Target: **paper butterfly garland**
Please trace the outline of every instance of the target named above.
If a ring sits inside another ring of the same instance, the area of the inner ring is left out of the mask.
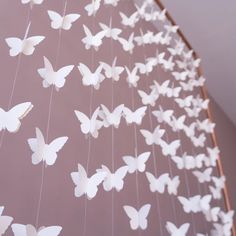
[[[84,195],[86,195],[89,200],[90,200],[96,196],[98,190],[98,186],[104,181],[107,176],[107,173],[102,171],[100,171],[96,173],[90,177],[88,177],[86,171],[82,165],[78,164],[78,170],[77,172],[73,172],[71,173],[71,177],[73,182],[76,186],[74,191],[75,197],[80,197]]]
[[[54,11],[50,10],[48,12],[49,17],[51,21],[51,28],[56,29],[70,30],[72,26],[72,24],[80,18],[80,14],[70,14],[63,16],[62,16],[58,13]]]
[[[53,67],[49,60],[45,57],[44,58],[44,68],[42,68],[38,69],[38,72],[41,77],[42,77],[43,81],[42,83],[44,88],[48,88],[49,86],[54,85],[57,91],[63,87],[64,87],[66,81],[66,77],[70,74],[74,67],[73,65],[70,65],[63,67],[57,71],[54,71]]]
[[[148,224],[147,217],[151,208],[151,205],[149,204],[145,204],[138,210],[137,211],[134,207],[126,205],[127,206],[123,206],[125,212],[130,219],[130,226],[132,230],[136,230],[139,228],[143,230],[144,230],[147,228]]]
[[[62,227],[61,226],[57,226],[41,227],[37,230],[34,226],[29,224],[25,225],[21,224],[12,224],[12,230],[14,234],[14,236],[49,236],[58,236],[60,233],[62,229]]]
[[[9,132],[13,133],[18,131],[21,125],[21,121],[20,120],[24,118],[30,111],[33,107],[32,103],[30,102],[24,102],[26,103],[22,103],[15,106],[8,111],[6,111],[1,108],[0,109],[0,131],[5,130],[5,129]]]
[[[68,137],[61,137],[57,138],[50,143],[51,144],[46,144],[42,133],[39,128],[36,128],[36,138],[34,138],[28,139],[28,143],[33,153],[32,156],[32,164],[36,165],[40,163],[41,161],[45,161],[46,164],[50,166],[55,164],[57,158],[57,154],[63,147],[67,141],[68,139]]]

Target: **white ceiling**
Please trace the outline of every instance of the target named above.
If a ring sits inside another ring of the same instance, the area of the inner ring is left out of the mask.
[[[162,0],[163,3],[176,22],[180,27],[186,37],[202,60],[202,67],[204,75],[207,79],[207,87],[210,94],[234,123],[236,126],[236,45],[236,0],[197,0]]]

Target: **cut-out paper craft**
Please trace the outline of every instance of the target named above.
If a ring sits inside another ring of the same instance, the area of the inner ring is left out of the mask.
[[[179,105],[180,108],[189,107],[191,106],[193,97],[194,96],[190,95],[184,98],[185,99],[179,98],[175,98],[175,102]]]
[[[135,12],[130,16],[126,16],[124,13],[120,12],[119,13],[122,20],[121,21],[122,25],[124,26],[128,26],[132,28],[134,28],[136,23],[137,23],[139,19],[137,10],[136,12]]]
[[[135,65],[138,69],[140,74],[145,74],[147,75],[153,71],[153,69],[156,65],[156,61],[152,60],[150,60],[145,63],[135,63]]]
[[[231,231],[232,225],[231,223],[223,224],[215,223],[213,224],[214,228],[214,229],[211,230],[211,235],[214,236],[230,236],[232,235]]]
[[[148,4],[145,0],[140,6],[136,4],[134,4],[138,13],[139,17],[143,19],[145,15],[146,11],[146,8]]]
[[[199,183],[201,183],[210,182],[211,180],[211,175],[213,171],[213,168],[208,168],[203,171],[204,172],[199,171],[195,170],[197,171],[193,171],[193,175],[196,176],[197,180],[198,178]]]
[[[36,165],[43,161],[48,165],[50,166],[54,165],[57,159],[57,154],[63,147],[69,138],[65,136],[54,139],[50,144],[46,144],[45,141],[44,137],[42,133],[39,128],[36,128],[36,138],[32,138],[28,139],[28,143],[33,153],[32,156],[32,164]]]
[[[211,122],[209,119],[206,119],[202,121],[197,120],[197,122],[196,120],[197,124],[196,126],[198,130],[203,131],[207,133],[213,133],[214,129],[216,124]]]
[[[220,209],[220,207],[215,207],[213,208],[212,208],[207,211],[205,211],[203,212],[205,217],[208,222],[217,222],[219,217]]]
[[[93,36],[89,28],[85,25],[83,25],[83,28],[86,35],[87,36],[83,38],[82,41],[85,45],[85,47],[87,50],[91,48],[92,47],[97,51],[102,44],[102,40],[105,36],[106,35],[106,31],[103,30],[94,35]]]
[[[172,86],[172,87],[167,88],[166,92],[166,96],[170,98],[174,97],[175,98],[179,97],[179,95],[181,91],[182,88],[180,87],[174,87],[173,83]]]
[[[44,40],[46,38],[43,36],[35,36],[29,37],[27,38],[29,30],[30,24],[29,24],[26,31],[24,38],[22,39],[15,37],[6,38],[5,40],[10,49],[9,54],[13,57],[18,55],[21,53],[28,56],[33,54],[35,50],[35,46],[36,46]]]
[[[118,57],[115,57],[111,66],[104,62],[100,62],[100,63],[102,66],[105,72],[105,74],[106,78],[111,79],[113,79],[115,81],[119,81],[120,77],[120,76],[124,70],[124,67],[120,66],[116,66],[117,58]]]
[[[122,190],[124,185],[124,179],[128,171],[128,167],[126,166],[121,167],[117,169],[114,173],[111,172],[107,166],[104,165],[103,164],[101,169],[97,169],[97,172],[105,172],[106,174],[106,176],[103,182],[103,187],[105,191],[110,191],[114,188],[118,192]]]
[[[1,108],[0,109],[0,131],[5,130],[5,129],[9,132],[13,133],[18,131],[21,125],[21,119],[23,119],[30,111],[33,107],[32,103],[30,102],[26,102],[17,105],[10,109],[11,110],[6,111]]]
[[[213,183],[214,183],[216,188],[218,188],[223,189],[225,186],[226,177],[225,176],[217,177],[213,176],[212,179]]]
[[[93,16],[91,15],[95,16],[100,7],[101,1],[102,0],[91,0],[93,1],[85,6],[85,10],[87,11],[88,16]]]
[[[128,125],[134,123],[138,125],[141,125],[143,117],[145,116],[147,108],[146,106],[143,106],[141,107],[134,111],[134,112],[127,107],[124,107],[123,110],[123,115],[126,121],[126,122]]]
[[[47,88],[51,86],[52,85],[54,85],[57,92],[58,91],[63,87],[64,87],[66,81],[66,77],[70,74],[74,67],[74,65],[70,65],[63,67],[56,71],[54,71],[53,67],[49,60],[45,57],[44,58],[44,68],[42,68],[38,69],[38,72],[41,77],[43,80],[43,82],[42,83],[44,88]]]
[[[4,210],[4,206],[1,206],[0,209],[0,236],[4,235],[8,228],[11,224],[13,220],[13,217],[2,215]]]
[[[166,71],[173,71],[175,64],[173,61],[173,56],[170,56],[167,60],[163,59],[162,63],[163,61],[163,66]]]
[[[48,14],[51,21],[51,28],[56,29],[70,30],[72,26],[72,24],[80,18],[80,14],[68,14],[64,16],[62,16],[58,13],[54,11],[50,10],[48,10]]]
[[[218,147],[211,148],[207,147],[208,156],[205,159],[205,164],[207,167],[211,166],[215,167],[216,165],[216,163],[219,157],[219,154],[220,152]]]
[[[148,227],[148,223],[147,218],[151,208],[151,205],[149,204],[145,204],[138,210],[137,211],[134,207],[130,206],[127,205],[123,206],[124,210],[129,218],[130,220],[130,226],[132,230],[135,230],[140,229],[144,230]]]
[[[222,197],[222,189],[220,188],[216,188],[212,186],[209,186],[209,189],[212,195],[213,199],[215,199],[220,200]]]
[[[82,133],[86,134],[90,134],[95,138],[99,137],[98,136],[98,130],[103,126],[103,122],[99,120],[97,120],[98,115],[100,110],[100,107],[97,107],[97,108],[92,115],[91,118],[88,117],[83,113],[77,110],[74,111],[76,116],[80,122],[81,124],[80,126]]]
[[[172,223],[168,221],[166,224],[166,228],[168,232],[171,236],[186,236],[189,229],[190,225],[189,223],[185,223],[180,226],[179,228],[175,225]]]
[[[105,105],[101,104],[101,106],[102,110],[99,113],[99,117],[102,118],[103,122],[103,126],[105,127],[114,126],[116,128],[118,128],[120,123],[123,111],[124,105],[125,104],[118,105],[111,113],[109,110]]]
[[[149,93],[151,94],[148,94],[145,92],[141,90],[138,90],[138,93],[142,100],[143,105],[146,105],[155,106],[155,104],[157,100],[159,97],[159,96],[154,89]]]
[[[81,63],[78,66],[78,68],[82,76],[83,76],[82,81],[83,85],[86,86],[93,86],[95,89],[99,89],[100,88],[100,84],[105,78],[105,76],[101,74],[102,68],[103,70],[103,65],[101,64],[99,65],[95,71],[96,72],[91,72],[90,70],[85,64]]]
[[[185,71],[181,72],[175,72],[177,71],[173,72],[172,73],[173,77],[174,75],[175,80],[180,81],[185,81],[187,78],[188,74],[189,73]]]
[[[152,43],[158,45],[162,42],[163,38],[162,39],[163,33],[164,32],[158,32],[157,34],[153,35],[152,39]],[[164,57],[165,53],[161,53],[159,56],[158,60],[162,60]]]
[[[128,172],[131,174],[135,172],[135,171],[144,172],[146,168],[146,163],[148,160],[150,156],[151,152],[145,152],[143,153],[142,153],[136,157],[130,156],[123,156],[122,158],[124,162],[125,162],[128,167]]]
[[[129,87],[137,87],[137,82],[139,81],[140,77],[141,76],[137,75],[138,69],[139,68],[135,67],[131,70],[130,70],[126,67],[125,66],[126,73],[127,71],[127,75],[126,79],[129,85]]]
[[[182,117],[177,118],[174,116],[171,117],[171,122],[170,120],[169,124],[171,127],[173,132],[176,132],[180,130],[183,130],[185,125],[184,124],[186,117],[185,115],[180,116]]]
[[[176,164],[178,169],[186,169],[188,170],[198,168],[202,168],[205,156],[204,154],[198,154],[198,155],[194,157],[194,156],[187,155],[185,152],[181,157],[177,156],[171,156],[171,158]]]
[[[152,113],[157,119],[159,123],[164,123],[162,122],[169,123],[171,122],[172,115],[173,117],[174,111],[172,110],[165,110],[165,112],[161,106],[159,106],[159,110],[153,111],[152,112]]]
[[[195,136],[196,123],[194,122],[188,126],[184,125],[183,130],[185,132],[186,136],[190,138],[190,139]]]
[[[90,177],[88,177],[86,171],[82,165],[78,164],[78,171],[76,172],[72,172],[71,175],[72,180],[76,186],[74,192],[75,197],[80,197],[84,195],[86,195],[89,200],[90,200],[96,196],[98,190],[98,186],[103,182],[106,177],[107,173],[104,171],[105,172],[100,171],[96,173]]]
[[[206,138],[205,134],[203,133],[201,134],[197,137],[193,136],[192,138],[191,136],[191,140],[194,146],[197,147],[203,147],[205,146]]]
[[[227,212],[221,211],[220,210],[219,217],[220,219],[223,224],[232,223],[233,223],[233,218],[235,213],[234,210],[231,210]]]
[[[104,4],[107,5],[111,5],[115,7],[117,6],[120,0],[104,0]]]
[[[188,117],[193,118],[198,118],[201,111],[201,108],[197,107],[190,108],[188,107],[184,107],[184,109],[186,112],[188,116]]]
[[[177,195],[179,184],[180,186],[180,181],[179,176],[176,176],[171,179],[171,178],[168,179],[167,184],[167,189],[169,194]]]
[[[153,192],[164,193],[165,189],[165,188],[167,185],[169,178],[169,174],[167,173],[161,175],[157,178],[151,173],[150,172],[146,172],[146,176],[149,182],[150,191]]]
[[[176,56],[176,55],[180,56],[182,53],[185,45],[181,39],[179,40],[175,40],[175,44],[174,48],[170,47],[166,49],[171,53],[172,56]]]
[[[153,36],[153,32],[149,31],[147,33],[143,34],[142,30],[141,32],[141,36],[136,36],[135,35],[134,40],[137,44],[139,46],[150,44],[152,43]]]
[[[34,4],[38,5],[42,4],[44,0],[21,0],[22,5],[23,4],[28,4],[29,2],[32,6]]]
[[[154,144],[159,145],[161,144],[163,140],[162,141],[162,137],[165,133],[165,130],[164,129],[160,129],[160,126],[157,126],[154,130],[153,132],[147,131],[149,130],[141,129],[140,131],[143,136],[145,139],[146,144],[148,145],[152,145]]]
[[[200,98],[200,95],[199,95],[195,98],[193,98],[192,102],[194,107],[200,108],[201,110],[204,109],[206,110],[208,108],[209,100],[210,99],[202,100],[204,99]]]
[[[109,26],[108,26],[103,23],[99,23],[100,26],[102,30],[106,32],[105,37],[110,38],[112,38],[114,40],[118,40],[120,33],[121,35],[122,30],[118,28],[112,28],[112,19],[110,19],[110,21]]]
[[[44,227],[44,226],[37,229],[32,225],[28,224],[27,225],[19,224],[12,224],[12,226],[11,227],[14,234],[14,236],[58,236],[60,233],[62,229],[62,227],[60,226],[54,226]]]
[[[166,156],[170,155],[171,156],[175,156],[177,151],[181,144],[180,140],[175,140],[170,143],[165,142],[164,140],[160,140],[160,147],[161,145],[163,155]]]
[[[129,52],[131,55],[133,52],[133,50],[135,46],[134,43],[134,33],[131,33],[127,41],[125,38],[119,37],[118,40],[120,44],[121,44],[123,49],[125,52]]]
[[[160,94],[164,96],[166,95],[169,87],[168,88],[170,81],[171,80],[167,80],[161,84],[160,84],[156,81],[154,80],[153,82],[155,83],[149,87],[153,90],[156,90],[156,93],[159,95]]]

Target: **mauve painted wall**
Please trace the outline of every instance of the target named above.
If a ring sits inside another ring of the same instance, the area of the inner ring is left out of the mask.
[[[41,165],[33,166],[31,162],[31,151],[26,140],[35,136],[35,127],[39,127],[45,135],[47,125],[50,90],[42,87],[41,79],[37,73],[37,69],[43,66],[43,56],[47,56],[54,66],[57,47],[58,32],[50,28],[46,10],[50,9],[62,12],[65,1],[51,0],[46,1],[43,5],[34,7],[31,13],[31,22],[30,35],[46,35],[47,39],[38,46],[33,56],[28,57],[23,56],[20,65],[12,105],[26,101],[31,101],[34,105],[33,110],[24,118],[19,132],[15,134],[5,134],[2,147],[0,151],[1,162],[0,169],[0,204],[5,206],[5,213],[14,216],[14,223],[35,224],[35,220],[41,180]],[[90,97],[90,88],[82,86],[81,77],[76,67],[68,78],[65,85],[60,91],[53,94],[52,111],[49,133],[49,141],[60,136],[68,135],[69,139],[64,148],[59,152],[59,156],[54,166],[46,168],[45,172],[41,206],[40,210],[39,225],[60,225],[64,227],[61,235],[72,236],[82,235],[84,220],[84,197],[78,199],[74,197],[74,185],[71,180],[70,173],[77,170],[78,163],[86,166],[88,151],[88,141],[81,133],[78,122],[73,112],[76,108],[89,115]],[[209,231],[209,225],[204,223],[203,216],[199,214],[190,216],[184,213],[181,206],[176,197],[150,193],[148,183],[144,174],[140,174],[138,178],[139,182],[140,206],[147,203],[153,204],[148,218],[149,222],[148,230],[142,232],[132,231],[129,226],[129,221],[122,208],[126,204],[136,207],[136,190],[135,175],[128,175],[125,181],[124,190],[119,193],[115,193],[114,215],[115,219],[115,235],[161,235],[159,223],[162,225],[163,235],[167,235],[164,225],[167,220],[174,222],[179,225],[189,221],[192,225],[188,233]],[[62,32],[62,41],[58,61],[58,68],[70,64],[76,65],[80,62],[87,64],[90,68],[98,66],[99,61],[112,62],[116,54],[118,58],[117,65],[125,65],[132,68],[135,61],[144,61],[144,53],[148,56],[154,56],[157,48],[147,47],[144,51],[141,47],[136,49],[132,57],[124,53],[118,43],[112,43],[107,38],[97,53],[85,50],[81,40],[84,36],[82,26],[83,22],[91,28],[94,23],[94,32],[100,30],[96,20],[94,22],[88,17],[83,9],[86,1],[68,0],[67,12],[78,12],[82,15],[69,32]],[[0,106],[6,109],[9,98],[16,66],[17,58],[13,58],[8,55],[8,48],[3,39],[12,36],[22,37],[25,31],[28,6],[24,6],[17,0],[12,1],[4,0],[0,4],[1,51],[0,56],[1,69]],[[111,192],[104,192],[101,186],[95,199],[88,201],[87,222],[87,235],[111,235]],[[172,162],[168,162],[168,158],[163,157],[160,151],[160,147],[155,147],[158,175],[169,171],[171,166],[174,175],[179,175],[182,182],[178,193],[187,197],[188,189],[191,196],[199,193],[203,194],[207,193],[205,185],[199,185],[191,173],[185,173],[189,183],[189,187],[185,181],[184,173],[179,171]],[[89,176],[103,164],[111,167],[111,128],[101,130],[98,140],[92,139],[92,143],[89,170]],[[121,157],[125,155],[134,155],[134,126],[127,126],[123,119],[120,128],[114,130],[114,147],[115,169],[124,164]],[[96,19],[107,24],[112,13],[114,27],[121,27],[118,12],[120,10],[127,14],[134,12],[134,6],[124,1],[116,9],[111,12],[109,8],[99,11]],[[132,90],[128,88],[124,73],[122,79],[114,85],[114,102],[115,106],[122,103],[131,108]],[[111,81],[105,80],[98,91],[94,91],[93,95],[92,110],[102,103],[109,107],[111,106]],[[148,86],[152,84],[154,78],[160,82],[173,78],[161,69],[157,68],[147,77],[142,77],[137,88],[147,91]],[[166,130],[165,140],[172,141],[180,137],[183,141],[183,150],[178,151],[179,156],[185,151],[192,154],[202,151],[198,148],[193,150],[192,145],[182,132],[178,134],[171,132],[170,128],[163,126]],[[161,104],[164,108],[175,109],[177,118],[184,112],[176,107],[172,100],[161,98],[158,102],[156,108]],[[146,145],[138,130],[138,153],[146,151],[153,151],[151,147]],[[140,27],[147,29],[155,30],[151,24],[139,23],[134,30],[137,36]],[[141,106],[141,101],[134,88],[134,98],[135,108]],[[147,114],[141,127],[150,130],[150,120]],[[147,170],[153,173],[153,154],[147,164]],[[133,31],[127,28],[121,36],[126,37]],[[152,116],[153,128],[158,124]],[[10,228],[6,235],[12,235]],[[211,145],[209,136],[207,144]],[[156,199],[160,205],[157,209]],[[201,118],[205,117],[204,113]]]

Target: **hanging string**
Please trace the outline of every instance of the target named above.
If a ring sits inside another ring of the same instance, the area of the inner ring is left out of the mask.
[[[39,196],[38,204],[37,209],[36,217],[36,221],[35,225],[37,229],[39,225],[40,209],[41,207],[43,190],[45,173],[46,167],[46,163],[44,162],[42,162],[41,176],[41,180]],[[54,90],[54,86],[52,85],[50,93],[49,104],[48,110],[48,114],[46,130],[46,138],[45,140],[47,144],[48,142],[48,141],[50,125],[52,110],[53,94]],[[62,29],[60,28],[59,30],[57,48],[56,47],[55,65],[55,69],[57,66],[61,45],[61,39]],[[67,1],[69,0],[66,0],[64,5],[63,12],[63,17],[65,16],[67,5]]]
[[[161,212],[160,201],[157,193],[156,192],[155,196],[157,208],[159,226],[160,230],[160,234],[161,236],[163,235],[162,220]],[[157,157],[154,144],[152,144],[152,154],[153,158],[154,172],[156,178],[158,176],[157,165]],[[148,107],[148,114],[150,127],[151,133],[153,130],[153,123],[152,119],[151,108],[149,104]],[[142,44],[143,51],[144,63],[146,63],[146,49],[144,44]],[[147,78],[145,78],[145,86],[147,91],[148,91],[148,87]],[[143,21],[141,18],[141,33],[142,31],[143,25]]]
[[[8,99],[7,111],[11,108],[14,94],[16,86],[16,84],[18,77],[21,62],[22,54],[21,52],[18,56],[17,61],[17,63],[13,80],[12,88],[10,94],[9,101]],[[33,9],[33,7],[29,7],[28,10],[26,21],[26,29],[24,39],[27,37],[31,23],[30,20],[31,13]],[[2,130],[0,141],[0,150],[1,148],[3,143],[6,130],[4,130],[6,129]]]
[[[88,136],[88,153],[87,158],[86,171],[88,175],[89,170],[89,166],[91,157],[91,142],[92,142],[91,138],[92,138],[90,133]],[[87,228],[87,216],[88,200],[86,196],[85,197],[84,202],[85,200],[84,215],[84,221],[83,232],[83,236],[87,235],[86,234]],[[93,101],[93,97],[94,89],[92,85],[91,84],[90,91],[90,95],[89,110],[89,114],[90,120],[92,115]],[[94,71],[94,48],[91,48],[91,57],[92,71]],[[94,34],[95,26],[95,14],[93,14],[92,25],[92,31]],[[94,4],[94,0],[93,0],[93,4]]]

